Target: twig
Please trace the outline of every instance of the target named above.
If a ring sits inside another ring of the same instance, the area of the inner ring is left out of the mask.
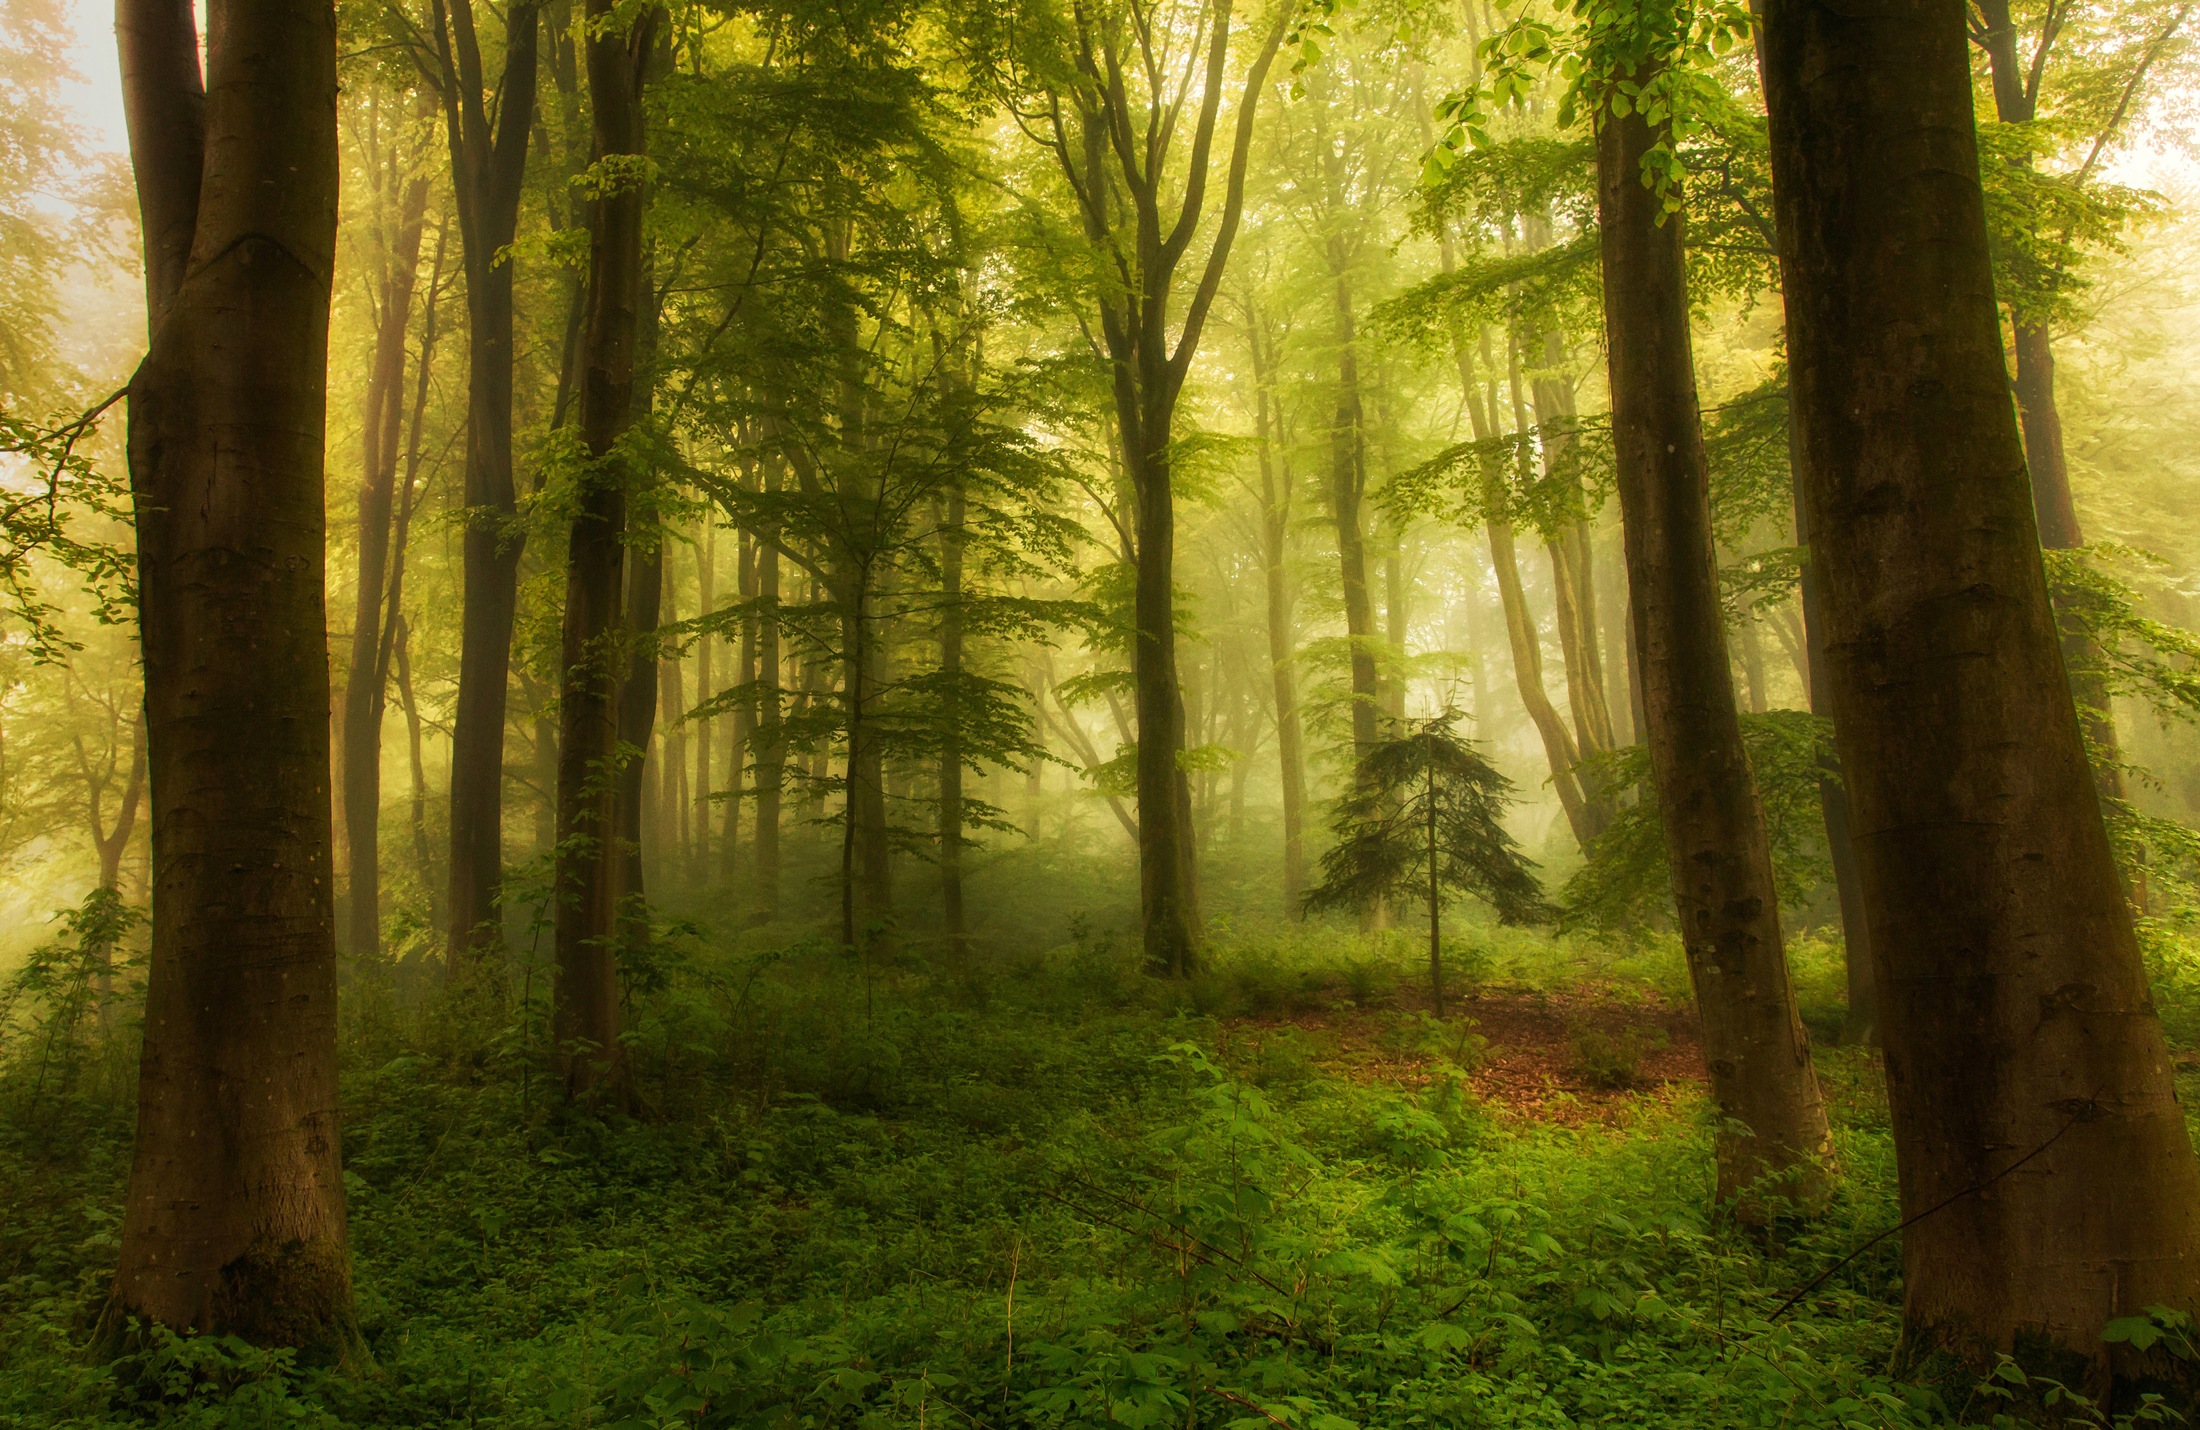
[[[1204,1392],[1252,1410],[1259,1414],[1275,1425],[1284,1427],[1284,1430],[1293,1430],[1289,1422],[1281,1418],[1252,1400],[1236,1393],[1213,1386],[1201,1387]]]

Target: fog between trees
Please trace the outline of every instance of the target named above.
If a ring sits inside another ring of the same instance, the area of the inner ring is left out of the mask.
[[[3,1423],[324,1423],[971,1423],[1951,1424],[2151,1422],[2193,1400],[2200,1179],[2179,1087],[2200,1031],[2195,315],[2187,263],[2194,7],[1901,0],[1867,16],[1817,1],[1508,8],[1379,0],[659,5],[298,2],[122,0],[114,26],[130,153],[107,164],[61,109],[65,17],[49,0],[8,0],[0,52],[1,852],[18,925],[0,1001],[0,1332]]]

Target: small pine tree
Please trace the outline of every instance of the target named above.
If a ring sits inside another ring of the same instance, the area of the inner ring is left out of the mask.
[[[1543,922],[1551,915],[1530,861],[1499,823],[1514,788],[1468,740],[1453,732],[1460,712],[1448,710],[1401,735],[1371,745],[1358,761],[1352,791],[1337,803],[1330,821],[1335,843],[1321,858],[1322,881],[1304,897],[1305,909],[1367,908],[1395,896],[1422,895],[1428,904],[1431,996],[1435,1015],[1443,1017],[1444,997],[1441,950],[1441,909],[1446,894],[1469,893],[1490,902],[1505,923]]]

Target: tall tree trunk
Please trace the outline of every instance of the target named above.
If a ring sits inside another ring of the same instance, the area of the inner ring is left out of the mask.
[[[1555,615],[1577,745],[1581,758],[1590,760],[1614,749],[1613,723],[1606,698],[1597,616],[1597,595],[1588,519],[1585,515],[1565,517],[1545,539],[1552,566]],[[1557,374],[1566,357],[1561,334],[1547,330],[1543,336],[1543,368],[1528,385],[1540,440],[1542,469],[1547,477],[1556,476],[1566,462],[1576,416],[1573,383]],[[1598,781],[1584,777],[1583,791],[1594,833],[1600,833],[1614,815],[1613,795]],[[1586,499],[1578,477],[1570,483],[1572,506],[1586,507]],[[1540,243],[1548,243],[1548,224],[1538,219],[1529,226]]]
[[[619,688],[617,719],[617,816],[620,874],[617,886],[619,946],[622,951],[645,946],[649,938],[642,846],[646,757],[652,742],[659,704],[658,668],[664,661],[657,646],[665,580],[663,529],[644,496],[642,506],[647,515],[629,519],[625,540],[622,655],[624,668]]]
[[[1848,789],[1837,753],[1822,758],[1819,785],[1823,823],[1842,922],[1847,1006],[1840,1038],[1844,1045],[1857,1046],[1877,1043],[1877,1009],[1870,928],[1856,856]],[[1833,704],[1827,680],[1822,599],[1814,563],[1805,563],[1800,575],[1800,601],[1804,615],[1803,647],[1809,706],[1814,714],[1830,718]],[[1807,455],[1800,444],[1798,426],[1790,419],[1790,458],[1798,544],[1808,547],[1811,537],[1803,498],[1808,485],[1802,469]]]
[[[1362,506],[1365,489],[1365,451],[1353,305],[1348,278],[1340,271],[1333,282],[1332,307],[1339,349],[1336,409],[1330,436],[1330,501],[1339,554],[1343,604],[1347,629],[1352,690],[1351,724],[1357,760],[1376,743],[1381,712],[1380,669],[1376,656],[1372,608],[1368,590]]]
[[[1122,457],[1134,497],[1133,541],[1135,568],[1132,666],[1138,733],[1136,756],[1143,952],[1149,971],[1188,976],[1198,962],[1201,932],[1189,781],[1181,765],[1186,719],[1177,663],[1173,581],[1175,525],[1171,445],[1175,410],[1241,220],[1247,167],[1259,99],[1288,24],[1286,11],[1275,11],[1248,63],[1228,145],[1226,190],[1198,277],[1178,320],[1170,321],[1177,269],[1202,233],[1212,147],[1223,102],[1233,0],[1218,0],[1205,22],[1206,40],[1182,74],[1187,90],[1196,71],[1201,81],[1181,205],[1173,218],[1163,219],[1161,195],[1168,139],[1142,146],[1132,139],[1134,106],[1123,85],[1126,42],[1138,51],[1128,64],[1153,76],[1170,63],[1155,48],[1152,28],[1094,26],[1079,12],[1083,73],[1092,84],[1077,91],[1070,124],[1056,111],[1053,145],[1066,176],[1078,190],[1087,239],[1113,253],[1132,282],[1098,297]]]
[[[964,756],[961,738],[962,707],[960,682],[963,674],[963,582],[965,498],[959,485],[948,488],[941,525],[941,569],[940,668],[949,696],[943,711],[939,772],[938,844],[942,886],[943,930],[951,955],[960,958],[967,950],[962,870],[962,847],[964,840]]]
[[[403,466],[389,560],[390,573],[374,680],[378,703],[369,718],[378,732],[393,671],[398,674],[409,732],[413,781],[410,809],[417,867],[429,898],[429,927],[443,928],[441,892],[436,887],[425,831],[425,786],[418,712],[412,701],[409,670],[403,647],[406,631],[404,600],[410,528],[423,487],[424,435],[435,355],[441,334],[440,307],[449,230],[447,221],[439,224],[424,312]],[[379,769],[375,799],[379,803]]]
[[[756,621],[757,686],[752,871],[751,889],[756,916],[769,919],[777,914],[781,866],[780,831],[786,749],[781,730],[781,684],[783,663],[778,612],[781,584],[777,532],[767,531],[759,544],[756,564],[759,611]],[[776,465],[765,476],[767,494],[779,491]],[[734,763],[737,772],[746,755],[737,748]]]
[[[1616,466],[1651,763],[1663,822],[1678,923],[1701,1021],[1713,1095],[1723,1117],[1716,1139],[1718,1196],[1746,1219],[1765,1220],[1782,1201],[1815,1211],[1828,1197],[1831,1148],[1827,1119],[1785,962],[1766,826],[1741,731],[1725,637],[1692,352],[1681,215],[1664,213],[1664,196],[1644,183],[1643,157],[1671,136],[1637,112],[1599,120],[1597,143],[1600,230]]]
[[[1817,0],[1771,0],[1762,32],[1776,212],[1811,551],[1825,613],[1823,647],[1871,935],[1905,1230],[1903,1286],[1913,1354],[1944,1344],[1982,1367],[2013,1346],[2101,1363],[2103,1324],[2155,1304],[2193,1310],[2200,1273],[2200,1179],[2084,750],[2046,584],[1994,301],[1962,8],[1929,0],[1897,0],[1861,14]]]
[[[1185,713],[1177,659],[1173,581],[1175,532],[1172,463],[1165,444],[1172,416],[1153,403],[1138,426],[1156,446],[1126,457],[1138,489],[1133,668],[1137,728],[1136,779],[1145,959],[1151,971],[1179,978],[1189,976],[1197,966],[1201,930],[1189,781],[1179,759],[1185,745]]]
[[[747,773],[751,758],[750,745],[754,722],[753,705],[746,697],[736,703],[731,718],[731,739],[720,857],[721,876],[728,888],[738,890],[741,812],[747,793]],[[753,683],[756,672],[756,616],[744,613],[740,619],[733,684],[735,689],[746,689]],[[757,594],[757,556],[759,545],[751,532],[744,530],[739,535],[737,566],[737,598],[745,607]]]
[[[1509,498],[1494,475],[1484,482],[1485,526],[1519,697],[1541,740],[1552,775],[1552,786],[1578,846],[1585,850],[1595,834],[1579,775],[1580,752],[1572,734],[1547,693],[1543,678],[1541,636],[1528,604],[1519,568],[1515,533],[1509,514]],[[1494,370],[1486,390],[1487,410],[1477,410],[1473,399],[1469,361],[1463,342],[1455,346],[1455,357],[1468,390],[1469,415],[1478,439],[1487,440],[1502,430],[1498,410],[1494,369],[1485,332],[1482,347],[1484,366]],[[1511,377],[1515,437],[1526,441],[1527,423],[1515,356]]]
[[[441,72],[434,77],[442,93],[465,263],[469,327],[467,447],[464,478],[463,589],[458,690],[453,725],[450,786],[449,971],[455,977],[504,944],[497,894],[502,875],[502,785],[510,655],[521,555],[512,456],[514,265],[507,252],[514,240],[535,98],[538,4],[520,0],[507,12],[503,74],[495,89],[501,98],[492,131],[471,0],[431,2]]]
[[[130,768],[124,784],[115,820],[111,828],[105,826],[97,792],[92,805],[92,831],[99,862],[99,887],[111,891],[119,890],[121,865],[134,832],[144,795],[147,773],[146,734],[142,712],[132,723],[132,746]]]
[[[695,720],[694,842],[692,847],[691,878],[697,888],[707,887],[712,869],[710,827],[713,719],[706,713]],[[716,533],[718,524],[713,513],[706,511],[702,519],[702,540],[698,546],[698,617],[715,615]],[[713,655],[720,638],[707,632],[696,641],[696,690],[699,703],[708,699],[714,683]],[[738,774],[738,751],[734,773]]]
[[[1260,530],[1269,662],[1272,680],[1282,804],[1284,906],[1288,917],[1298,917],[1305,886],[1303,729],[1297,698],[1292,602],[1288,581],[1288,536],[1293,487],[1287,451],[1283,453],[1280,483],[1273,434],[1281,425],[1281,414],[1273,410],[1274,358],[1257,330],[1253,335],[1256,391],[1256,451],[1259,475]]]
[[[654,757],[659,786],[651,835],[655,843],[651,863],[662,874],[678,869],[684,873],[691,867],[692,847],[687,759],[687,724],[680,718],[686,706],[684,673],[678,654],[667,652],[654,662],[658,691],[658,705],[667,725]],[[670,590],[664,593],[661,617],[667,625],[678,622],[677,608]]]
[[[870,928],[892,915],[888,798],[883,745],[875,716],[885,676],[883,623],[872,608],[877,596],[869,570],[849,572],[843,629],[843,678],[846,757],[842,867],[843,937],[850,947],[867,947]]]
[[[414,693],[409,656],[409,624],[399,613],[394,642],[394,675],[407,725],[409,764],[411,778],[410,823],[416,860],[425,876],[430,868],[431,855],[427,815],[428,788],[425,768],[423,722]]]
[[[1766,687],[1766,673],[1758,618],[1753,611],[1742,616],[1740,634],[1742,650],[1740,659],[1749,714],[1764,714],[1769,708]]]
[[[1502,498],[1495,498],[1485,524],[1519,697],[1542,742],[1552,774],[1551,783],[1578,846],[1586,850],[1593,836],[1578,774],[1579,754],[1572,735],[1546,691],[1542,671],[1541,638],[1525,594],[1519,570],[1515,534],[1509,519],[1495,513],[1501,509]]]
[[[151,347],[130,383],[128,457],[136,509],[155,912],[144,1018],[135,1146],[118,1261],[100,1341],[119,1348],[131,1320],[353,1358],[362,1354],[353,1310],[339,1141],[323,457],[328,331],[338,178],[336,24],[331,4],[213,0],[203,92],[192,8],[181,0],[124,0],[116,19],[145,246]]]
[[[2070,481],[2055,385],[2055,362],[2051,332],[2043,318],[2012,310],[2014,389],[2040,542],[2046,550],[2071,550],[2085,545]],[[2103,798],[2122,801],[2127,793],[2120,763],[2120,744],[2102,653],[2081,618],[2058,602],[2058,621],[2065,661],[2084,730],[2093,747],[2096,789]],[[2037,119],[2037,78],[2020,63],[2008,0],[1976,0],[1999,120],[2011,124],[2029,124]],[[2055,39],[2050,32],[2041,42],[2042,58]]]
[[[348,921],[346,945],[355,958],[380,952],[379,847],[381,732],[387,665],[383,658],[385,572],[389,562],[405,404],[405,348],[423,236],[428,185],[425,174],[407,180],[398,199],[395,228],[378,285],[378,317],[362,423],[362,470],[358,501],[358,574],[351,647],[343,708],[342,791],[346,830]]]
[[[569,540],[561,664],[558,846],[554,938],[557,966],[553,1029],[568,1100],[581,1100],[605,1089],[617,1103],[628,1097],[616,958],[622,865],[616,753],[626,630],[622,585],[628,474],[618,447],[634,417],[635,359],[641,306],[643,190],[632,181],[599,197],[592,233],[579,431],[589,458]],[[586,62],[597,159],[645,152],[641,88],[657,12],[645,10],[629,29],[616,23],[609,0],[589,0]]]

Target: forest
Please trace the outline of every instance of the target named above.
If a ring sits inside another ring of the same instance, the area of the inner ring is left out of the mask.
[[[2200,2],[2176,0],[121,0],[0,0],[0,1430],[489,1427],[624,1430],[1818,1430],[2179,1425],[2200,1408],[2200,714]]]

